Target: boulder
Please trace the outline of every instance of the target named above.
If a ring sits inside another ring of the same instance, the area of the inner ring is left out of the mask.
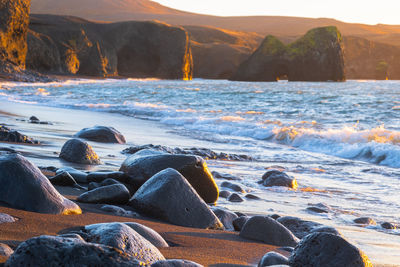
[[[77,170],[71,167],[64,167],[62,168],[61,168],[56,171],[56,175],[61,174],[59,173],[67,172],[79,183],[86,183],[88,182],[87,179],[88,174],[82,171]]]
[[[179,172],[172,168],[168,168],[158,173],[152,177],[147,182],[143,184],[130,200],[130,205],[146,214],[174,224],[182,226],[207,229],[207,228],[218,229],[222,229],[223,225],[186,179]]]
[[[278,253],[272,251],[265,254],[258,264],[258,267],[270,266],[277,265],[288,265],[289,262],[287,257],[284,256]]]
[[[176,259],[178,260],[171,259],[169,260],[159,261],[152,264],[151,267],[202,267],[202,265],[196,263],[188,260],[184,260]]]
[[[17,143],[34,144],[39,144],[39,142],[27,136],[22,134],[17,131],[12,130],[6,126],[0,125],[0,141]],[[0,72],[1,74],[1,70],[0,68]],[[0,0],[0,4],[1,2],[1,0]],[[1,60],[0,63],[1,65]],[[1,38],[1,34],[0,36]],[[0,56],[1,58],[1,54]]]
[[[242,229],[244,225],[250,218],[251,217],[246,216],[242,216],[240,217],[239,217],[233,220],[232,223],[233,226],[235,231],[239,231],[239,233]]]
[[[209,170],[205,161],[201,157],[186,155],[172,155],[166,154],[164,155],[158,155],[146,157],[134,158],[132,159],[129,157],[123,162],[120,171],[124,172],[130,176],[126,183],[130,184],[138,188],[146,182],[151,177],[157,173],[167,168],[173,168],[182,174],[193,187],[206,203],[215,203],[218,198],[218,188]]]
[[[85,128],[80,131],[74,135],[74,137],[86,139],[92,141],[107,143],[114,143],[125,144],[126,142],[125,137],[118,131],[114,128],[113,127],[99,126],[95,126],[90,128]]]
[[[117,184],[122,184],[119,181],[109,178],[99,183],[93,182],[89,183],[88,188],[89,192],[90,191],[94,189],[106,186]]]
[[[396,225],[392,223],[388,222],[385,222],[381,224],[381,227],[385,229],[397,229]]]
[[[4,213],[0,213],[0,224],[5,223],[12,223],[16,221],[17,219],[10,215]]]
[[[34,212],[54,214],[81,214],[81,208],[73,202],[60,195],[38,168],[22,156],[17,154],[6,155],[0,156],[0,201],[7,203],[10,207]]]
[[[291,231],[294,235],[300,239],[301,239],[310,233],[313,229],[318,228],[323,226],[322,224],[310,221],[303,220],[297,217],[288,216],[284,216],[277,219],[277,221],[283,225]]]
[[[165,259],[158,249],[137,232],[130,227],[123,223],[101,223],[99,224],[87,225],[84,229],[88,236],[86,241],[114,247],[135,258],[147,264],[153,263],[157,261]]]
[[[100,208],[103,211],[112,213],[118,216],[120,216],[132,218],[137,218],[141,216],[137,213],[133,211],[126,210],[123,208],[118,206],[110,205],[105,205]]]
[[[1,243],[0,244],[0,257],[4,257],[6,258],[10,257],[13,253],[14,252],[8,245]]]
[[[221,183],[221,187],[223,187],[231,189],[236,192],[246,193],[245,192],[245,190],[239,185],[238,184],[226,181],[225,181]]]
[[[103,186],[84,193],[80,195],[77,199],[77,201],[85,203],[94,203],[117,204],[124,204],[128,203],[130,196],[129,190],[122,184],[112,184],[114,185]]]
[[[49,180],[53,185],[66,186],[74,186],[78,185],[74,178],[67,172],[62,172],[58,174],[57,174],[53,177],[49,178]]]
[[[226,198],[228,198],[231,194],[231,192],[224,190],[223,190],[219,192],[219,197]]]
[[[285,173],[277,170],[270,170],[265,173],[262,177],[262,184],[267,187],[276,186],[282,186],[291,188],[295,189],[298,187],[296,179],[293,177],[291,177]]]
[[[289,258],[289,265],[293,267],[299,267],[308,266],[312,267],[327,266],[336,267],[348,266],[357,267],[372,266],[372,264],[364,253],[341,237],[327,233],[313,233],[302,239]]]
[[[89,144],[78,139],[69,139],[63,146],[60,153],[59,157],[67,161],[75,163],[93,165],[98,164],[102,163],[101,162],[98,156]]]
[[[371,218],[367,217],[362,217],[354,219],[354,223],[364,225],[376,225],[376,221]]]
[[[29,239],[26,241],[21,243],[10,257],[5,264],[6,267],[23,266],[49,266],[50,263],[53,266],[65,266],[66,263],[71,266],[127,266],[138,267],[144,265],[134,257],[115,248],[110,246],[98,244],[88,243],[77,238],[69,238],[50,236],[41,236]]]
[[[236,193],[232,193],[227,199],[228,201],[233,202],[237,202],[239,203],[244,201],[242,197]]]
[[[296,41],[286,46],[277,38],[271,35],[267,36],[257,50],[245,61],[241,64],[231,79],[239,81],[276,81],[283,77],[287,78],[290,81],[341,81],[345,80],[343,51],[341,42],[342,38],[340,33],[337,28],[333,26],[316,28],[309,31],[302,37]]]
[[[126,225],[130,227],[147,240],[151,243],[157,248],[162,247],[169,247],[168,243],[161,237],[162,236],[152,229],[144,225],[138,223],[130,222],[125,222]]]
[[[247,194],[246,193],[245,198],[252,200],[260,200],[261,198],[253,194]]]
[[[211,207],[211,209],[218,218],[222,223],[224,226],[225,230],[232,231],[236,230],[235,229],[233,223],[234,220],[238,218],[238,217],[235,213],[223,208],[217,207]]]
[[[267,244],[278,246],[296,246],[299,240],[291,231],[281,224],[273,219],[267,216],[253,216],[245,223],[240,233],[241,237],[254,240],[261,241]]]

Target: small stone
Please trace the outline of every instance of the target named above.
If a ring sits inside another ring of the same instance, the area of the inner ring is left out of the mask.
[[[56,171],[56,175],[57,175],[63,172],[67,172],[79,183],[86,183],[88,182],[87,179],[88,174],[84,172],[77,170],[71,167],[63,167],[65,168],[61,168]]]
[[[264,255],[263,257],[258,264],[258,267],[270,266],[277,265],[288,265],[289,263],[288,258],[276,252],[271,251]]]
[[[243,180],[242,179],[233,175],[224,173],[225,174],[220,173],[216,171],[213,171],[212,174],[215,179],[221,179],[237,181]]]
[[[82,164],[94,165],[101,164],[101,162],[97,154],[93,150],[89,144],[78,139],[71,139],[66,142],[63,146],[60,153],[59,157],[67,161],[75,163]]]
[[[252,200],[260,200],[261,198],[255,195],[251,194],[247,194],[246,193],[245,198]]]
[[[35,116],[31,116],[29,119],[30,122],[39,122],[40,120]]]
[[[73,186],[77,185],[77,183],[73,177],[67,172],[66,171],[55,175],[54,177],[50,178],[49,177],[49,181],[54,185],[65,186]]]
[[[245,192],[245,191],[240,185],[226,181],[225,181],[221,183],[221,187],[223,187],[231,189],[236,192],[246,193]]]
[[[126,210],[123,208],[118,206],[110,205],[105,205],[100,208],[103,211],[115,214],[116,215],[125,217],[136,218],[137,218],[141,216],[137,213],[133,211]]]
[[[236,193],[234,193],[230,195],[227,199],[228,201],[233,202],[242,202],[244,201],[242,197]]]
[[[392,224],[394,223],[387,222],[385,222],[381,224],[381,227],[385,229],[397,229],[396,225]]]
[[[281,217],[281,216],[277,214],[273,214],[268,216],[276,220]]]
[[[288,187],[294,189],[296,189],[298,186],[296,179],[287,175],[286,173],[276,170],[270,170],[265,173],[262,178],[262,184],[267,187],[278,186]]]
[[[126,142],[125,137],[118,131],[114,128],[113,127],[99,126],[95,126],[90,128],[85,128],[80,131],[74,135],[74,137],[81,138],[93,141],[107,143],[114,143],[125,144]]]
[[[300,239],[301,239],[307,235],[314,229],[323,226],[322,224],[310,221],[303,220],[297,217],[287,216],[283,217],[281,217],[277,219],[278,222],[282,224],[290,230],[294,235]]]
[[[211,209],[221,222],[223,223],[225,230],[232,231],[234,231],[233,221],[239,217],[235,214],[235,213],[225,209],[218,207],[211,207]]]
[[[111,185],[116,184],[122,184],[119,181],[109,178],[99,183],[93,182],[89,183],[88,187],[88,191],[90,191],[97,188]]]
[[[16,221],[17,219],[12,216],[9,215],[4,213],[0,213],[0,224],[5,223],[12,223]]]
[[[87,203],[94,203],[117,204],[127,204],[129,200],[130,196],[129,190],[122,184],[116,184],[97,188],[92,190],[84,193],[80,195],[77,199],[77,201]]]
[[[239,217],[233,220],[232,224],[234,228],[234,230],[240,232],[242,229],[244,225],[250,218],[251,217],[246,216],[243,216]]]
[[[341,236],[340,232],[338,230],[333,227],[327,226],[321,226],[316,228],[315,228],[310,231],[310,233],[314,233],[319,232],[328,233],[336,235]]]
[[[354,219],[354,223],[358,224],[367,225],[376,225],[375,219],[374,221],[372,218],[366,217],[362,217]]]
[[[123,172],[119,171],[107,171],[105,172],[90,172],[87,176],[87,180],[90,182],[98,182],[96,183],[102,182],[107,179],[113,179],[118,181],[122,183],[125,183],[129,178],[130,177]]]
[[[226,198],[228,198],[231,194],[231,192],[224,190],[223,190],[219,192],[219,197]]]

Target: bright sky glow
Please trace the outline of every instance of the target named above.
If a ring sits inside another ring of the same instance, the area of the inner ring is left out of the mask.
[[[317,0],[230,0],[154,0],[154,1],[169,7],[181,10],[198,13],[222,16],[240,16],[257,15],[280,16],[289,16],[319,18],[332,18],[346,22],[372,24],[400,24],[400,0],[337,0],[333,1]]]

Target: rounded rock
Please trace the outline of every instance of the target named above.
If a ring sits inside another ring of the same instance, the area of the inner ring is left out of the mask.
[[[164,240],[161,235],[154,230],[144,225],[138,223],[130,222],[125,222],[125,224],[134,230],[139,234],[142,236],[156,247],[169,247],[168,243]]]
[[[258,267],[270,266],[277,265],[288,265],[289,262],[287,257],[284,256],[276,252],[272,252],[269,252],[263,256],[263,257],[258,264]]]
[[[124,204],[128,203],[130,196],[129,190],[122,184],[114,184],[112,185],[100,187],[84,193],[80,195],[77,199],[77,201],[85,203],[92,203],[115,204]]]
[[[74,137],[86,139],[92,141],[107,143],[114,143],[125,144],[126,142],[125,137],[118,131],[114,128],[113,127],[99,126],[95,126],[90,128],[85,128],[80,131],[74,135]]]
[[[267,187],[278,186],[288,187],[294,189],[298,188],[297,182],[295,178],[291,177],[285,173],[277,170],[270,170],[265,173],[262,177],[262,184]]]
[[[244,201],[242,197],[236,193],[234,193],[230,195],[227,199],[228,201],[233,202],[238,202],[236,203],[242,202]]]
[[[355,222],[353,223],[364,225],[376,225],[375,219],[374,221],[372,218],[366,217],[359,217],[361,218],[357,218],[353,220]]]
[[[59,157],[67,161],[80,164],[94,165],[101,164],[101,162],[98,156],[89,144],[78,139],[69,139],[63,146],[61,150]]]

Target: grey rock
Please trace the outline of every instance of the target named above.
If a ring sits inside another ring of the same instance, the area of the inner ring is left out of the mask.
[[[222,173],[216,172],[218,171],[213,171],[212,174],[215,179],[221,179],[237,181],[243,180],[242,179],[238,177],[231,174]]]
[[[252,200],[260,200],[261,198],[253,194],[247,194],[246,193],[245,198]]]
[[[39,142],[25,135],[24,135],[17,131],[11,129],[5,126],[1,125],[0,126],[0,141],[18,143],[35,144],[39,144]],[[0,62],[1,64],[1,60]],[[1,73],[1,69],[0,71]]]
[[[68,186],[73,186],[77,185],[77,183],[73,177],[67,172],[66,171],[55,175],[54,177],[49,178],[49,180],[53,185]]]
[[[268,216],[276,220],[281,217],[281,216],[277,214],[273,214]]]
[[[0,256],[6,257],[6,258],[10,257],[13,253],[14,252],[8,245],[1,243],[0,244]]]
[[[219,197],[226,198],[228,198],[231,194],[231,192],[224,190],[223,190],[219,192]]]
[[[242,216],[240,217],[239,217],[233,220],[232,224],[234,228],[235,231],[239,231],[239,233],[242,229],[244,225],[250,218],[251,217],[246,216]]]
[[[186,260],[176,260],[172,259],[170,260],[159,261],[157,262],[152,264],[151,267],[201,267],[203,266],[199,264],[192,261]]]
[[[258,267],[270,266],[277,265],[288,265],[289,263],[288,258],[278,253],[272,251],[265,254],[258,264]]]
[[[296,246],[298,242],[298,238],[294,236],[292,232],[284,226],[275,220],[267,216],[253,216],[245,223],[240,233],[241,237],[264,242],[264,243],[277,246]]]
[[[368,258],[364,253],[341,237],[327,233],[313,233],[302,239],[289,258],[289,265],[293,267],[301,267],[305,266],[316,267],[322,266],[337,267],[348,266],[357,267],[372,266],[372,265]]]
[[[97,188],[82,194],[77,198],[77,201],[87,203],[93,203],[116,204],[124,204],[128,203],[130,196],[129,190],[122,184],[116,184]]]
[[[122,183],[126,182],[129,177],[123,172],[117,171],[107,171],[103,172],[90,172],[87,177],[88,182],[98,182],[96,183],[102,182],[107,179],[114,179]]]
[[[84,172],[77,170],[71,167],[64,167],[62,168],[61,168],[56,171],[56,175],[57,175],[63,172],[67,172],[79,183],[86,183],[88,182],[87,179],[88,174]]]
[[[95,126],[90,128],[85,128],[80,131],[74,135],[74,137],[81,138],[93,141],[107,143],[114,143],[125,144],[126,142],[125,137],[118,131],[114,128],[113,127],[99,126]]]
[[[121,184],[120,182],[111,178],[109,178],[99,183],[95,182],[90,182],[88,186],[88,189],[89,191],[94,189],[106,186],[117,184]]]
[[[98,156],[89,144],[78,139],[69,139],[63,146],[61,150],[59,157],[67,161],[80,164],[94,165],[101,164],[101,162]]]
[[[135,258],[148,264],[165,259],[159,250],[137,232],[130,227],[123,223],[102,223],[85,226],[85,230],[88,235],[88,241],[113,247],[118,249]]]
[[[128,157],[122,164],[120,170],[131,176],[126,182],[138,188],[142,185],[154,175],[159,172],[167,168],[172,168],[178,171],[184,176],[206,203],[215,203],[218,198],[218,188],[204,160],[198,156],[180,155],[172,155],[167,154],[163,155],[159,155],[137,158],[133,158]]]
[[[169,168],[158,173],[151,178],[144,184],[139,189],[130,200],[130,205],[146,214],[177,225],[198,228],[212,228],[221,229],[223,225],[185,178],[180,173],[173,169]]]
[[[51,236],[41,236],[32,238],[20,244],[15,251],[9,258],[5,264],[6,267],[23,266],[36,266],[40,267],[53,266],[63,266],[67,263],[71,266],[114,266],[119,267],[128,266],[137,267],[142,266],[140,261],[137,260],[132,256],[125,253],[120,250],[110,246],[90,243],[81,240],[76,238],[67,238]]]
[[[358,224],[367,225],[376,225],[375,219],[374,221],[372,218],[366,217],[362,217],[354,219],[354,223]]]
[[[301,239],[307,235],[314,229],[323,226],[322,224],[310,221],[303,220],[297,217],[287,216],[283,217],[281,217],[276,220],[283,225],[291,231],[294,235],[300,239]]]
[[[242,197],[236,193],[234,193],[230,195],[227,199],[228,201],[233,202],[242,202],[244,201]]]
[[[115,214],[115,215],[120,216],[133,218],[137,218],[141,216],[137,213],[133,211],[126,210],[123,208],[118,206],[110,205],[105,205],[100,208],[103,211]]]
[[[277,170],[270,170],[265,173],[262,178],[262,184],[267,187],[278,186],[282,186],[292,188],[297,188],[297,182],[295,178],[289,176],[285,173]]]
[[[388,222],[385,222],[381,224],[381,227],[385,229],[397,229],[396,225],[392,223]]]
[[[12,216],[9,215],[4,213],[0,213],[0,224],[5,223],[12,223],[16,221],[17,219]]]
[[[218,218],[222,223],[224,226],[225,230],[232,231],[236,230],[235,229],[233,225],[233,221],[239,217],[235,214],[235,213],[225,209],[218,207],[211,207],[211,209]]]
[[[125,222],[126,225],[130,227],[147,240],[151,243],[156,247],[169,247],[168,243],[167,243],[161,235],[154,230],[144,225],[138,223],[130,222]]]
[[[333,227],[327,226],[321,226],[316,228],[315,228],[310,231],[310,233],[314,233],[319,232],[328,233],[336,235],[341,236],[340,232],[338,230]]]
[[[0,156],[0,201],[7,203],[10,207],[34,212],[56,214],[81,214],[81,210],[78,205],[60,195],[49,181],[38,168],[22,156],[17,154],[6,155]]]
[[[331,207],[330,207],[327,205],[323,203],[320,203],[316,204],[311,205],[313,206],[307,207],[307,210],[312,212],[319,213],[329,213],[331,211]]]
[[[245,190],[239,185],[231,182],[225,181],[221,183],[221,187],[223,187],[231,189],[236,192],[246,193],[245,192]]]

